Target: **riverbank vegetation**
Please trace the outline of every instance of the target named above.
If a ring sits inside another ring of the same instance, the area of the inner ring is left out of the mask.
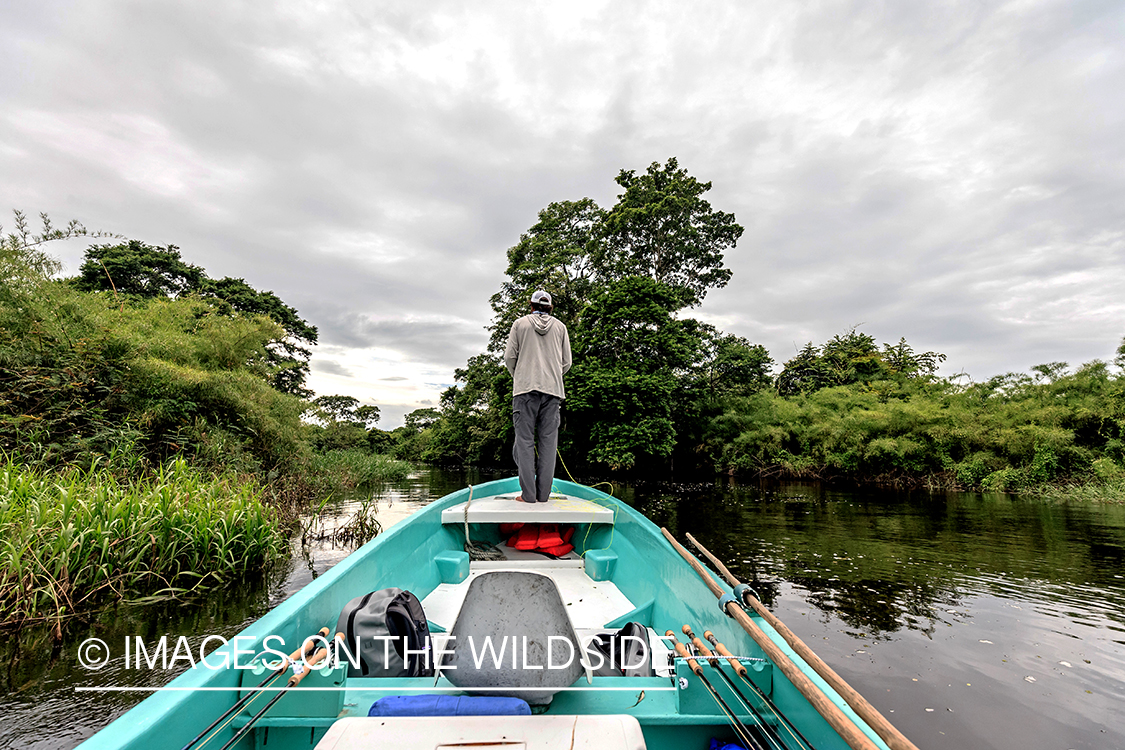
[[[104,597],[173,591],[261,571],[282,547],[279,541],[312,500],[362,485],[405,476],[410,465],[369,450],[366,426],[379,420],[376,406],[333,409],[332,397],[312,400],[304,384],[317,331],[272,292],[258,291],[241,279],[210,279],[202,269],[184,262],[175,246],[160,248],[133,241],[90,246],[77,278],[58,278],[59,266],[42,250],[48,241],[89,234],[77,223],[56,231],[45,216],[43,231],[33,234],[17,212],[15,231],[0,238],[0,454],[8,482],[0,526],[5,541],[0,599],[0,622],[9,623],[79,611]]]
[[[511,323],[526,312],[531,291],[540,287],[552,292],[556,315],[570,330],[575,366],[567,376],[560,450],[570,469],[578,473],[662,477],[722,473],[745,477],[786,477],[1058,494],[1125,500],[1120,478],[1125,472],[1125,344],[1113,364],[1096,361],[1072,368],[1059,361],[981,381],[937,375],[945,355],[916,349],[904,339],[885,344],[852,327],[819,345],[811,342],[778,367],[765,348],[690,317],[690,310],[732,277],[722,260],[743,233],[732,215],[713,209],[703,196],[710,189],[670,160],[641,174],[623,170],[616,179],[623,191],[609,210],[588,199],[551,203],[508,253],[507,279],[493,298],[490,346],[455,373],[457,384],[444,392],[439,409],[421,409],[408,416],[404,427],[383,435],[400,457],[433,462],[511,465],[511,381],[500,360]]]
[[[127,481],[102,468],[46,472],[6,458],[0,462],[0,581],[0,626],[40,621],[56,622],[104,603],[155,594],[171,594],[204,587],[260,570],[287,547],[287,537],[274,511],[264,502],[262,489],[243,476],[202,474],[178,458],[149,473]]]

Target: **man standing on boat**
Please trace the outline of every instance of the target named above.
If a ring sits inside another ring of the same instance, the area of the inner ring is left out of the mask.
[[[513,378],[513,422],[515,433],[513,456],[517,466],[523,502],[548,502],[554,473],[560,419],[560,406],[565,394],[562,376],[571,368],[572,358],[567,326],[550,314],[553,308],[551,297],[546,291],[538,290],[531,295],[531,313],[516,320],[510,332],[504,358],[505,365]],[[538,436],[538,460],[536,456],[536,432]]]

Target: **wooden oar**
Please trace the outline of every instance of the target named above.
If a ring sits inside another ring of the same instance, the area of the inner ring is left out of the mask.
[[[852,720],[814,684],[733,600],[726,604],[725,611],[740,624],[743,628],[763,650],[768,657],[853,750],[878,750],[878,746],[860,730]],[[666,529],[661,528],[663,535],[684,559],[693,568],[716,597],[720,599],[725,594],[709,573]]]
[[[322,647],[308,660],[303,671],[296,673],[290,677],[285,688],[278,691],[276,696],[272,699],[240,729],[235,734],[220,750],[229,750],[246,734],[250,731],[261,718],[292,688],[296,688],[305,677],[312,672],[315,665],[327,658],[329,653],[328,649]],[[338,632],[333,640],[342,641],[345,637],[344,632]]]
[[[786,641],[852,708],[894,750],[919,750],[916,746],[911,742],[860,694],[849,685],[755,597],[747,592],[743,595],[747,603],[780,634]],[[711,553],[690,534],[686,534],[687,539],[717,568],[725,580],[733,587],[740,584],[726,566]]]
[[[289,665],[309,655],[314,650],[316,637],[326,638],[330,632],[329,627],[323,627],[316,635],[305,638],[301,645],[288,656],[279,667],[260,682],[256,688],[241,698],[229,709],[198,735],[183,747],[182,750],[188,750],[229,716],[238,711],[260,695],[259,689],[275,679],[282,674]]]

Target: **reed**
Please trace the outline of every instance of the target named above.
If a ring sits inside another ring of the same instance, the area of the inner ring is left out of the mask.
[[[1081,483],[1074,483],[1059,485],[1045,485],[1035,488],[1027,494],[1039,495],[1045,499],[1060,502],[1075,502],[1113,504],[1121,505],[1125,504],[1125,479],[1117,478],[1106,480],[1093,480]]]
[[[327,498],[303,525],[301,536],[302,546],[313,542],[328,541],[336,545],[344,545],[358,548],[372,539],[382,532],[382,526],[377,517],[377,503],[374,497],[370,496],[361,500],[358,507],[344,524],[329,527],[326,522],[325,508],[327,504]]]
[[[410,463],[379,454],[372,454],[356,449],[338,449],[315,455],[311,462],[312,471],[323,479],[325,494],[330,494],[385,482],[405,479],[412,469]]]
[[[255,482],[232,476],[211,476],[198,473],[181,460],[170,462],[144,477],[125,482],[100,469],[51,473],[33,469],[0,455],[0,626],[47,620],[60,623],[65,617],[88,610],[109,599],[126,600],[154,594],[175,594],[260,571],[285,550],[287,540],[274,511],[262,501],[262,491]]]

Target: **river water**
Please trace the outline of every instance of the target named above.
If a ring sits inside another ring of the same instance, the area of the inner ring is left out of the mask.
[[[715,485],[618,487],[615,493],[681,538],[689,531],[753,587],[775,613],[922,750],[989,748],[1008,750],[1125,749],[1125,507],[1055,504],[1003,495],[837,490],[807,484]],[[0,748],[72,748],[144,696],[131,693],[74,692],[80,686],[164,684],[174,672],[124,670],[120,656],[96,673],[78,667],[78,644],[94,635],[111,645],[137,634],[150,643],[163,635],[187,635],[196,648],[204,634],[231,636],[349,554],[350,548],[294,541],[292,558],[264,579],[217,591],[198,600],[120,607],[97,616],[88,626],[70,626],[59,648],[45,631],[27,630],[0,646],[4,667],[0,676]],[[375,492],[379,518],[385,529],[453,490],[494,476],[426,468],[404,482]],[[326,526],[343,522],[359,503],[342,501],[328,508]]]

